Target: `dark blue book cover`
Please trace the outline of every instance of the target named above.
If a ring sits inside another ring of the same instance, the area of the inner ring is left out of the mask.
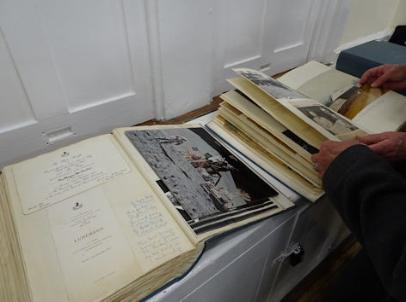
[[[371,41],[342,51],[337,60],[336,69],[360,78],[364,72],[370,68],[384,64],[406,64],[406,47],[386,41]],[[405,94],[406,90],[400,93]]]

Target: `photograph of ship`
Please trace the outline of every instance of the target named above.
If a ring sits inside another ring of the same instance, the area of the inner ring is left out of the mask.
[[[134,146],[141,154],[160,179],[158,183],[175,206],[196,233],[200,233],[246,217],[254,213],[277,207],[270,197],[278,195],[278,193],[217,142],[204,128],[173,128],[171,129],[163,129],[127,131],[126,135]]]

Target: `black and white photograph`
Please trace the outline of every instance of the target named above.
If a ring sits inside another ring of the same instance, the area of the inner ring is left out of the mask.
[[[356,85],[352,85],[354,86],[347,87],[337,92],[331,96],[331,103],[329,106],[331,109],[344,115],[347,112],[351,105],[360,94],[361,92],[361,88]]]
[[[174,205],[196,233],[199,233],[234,222],[238,219],[246,218],[250,213],[277,207],[270,198],[279,194],[229,152],[203,128],[191,128],[182,128],[143,130],[127,131],[126,135],[134,146],[141,154],[160,179],[158,183]]]
[[[361,87],[358,85],[352,85],[352,86],[344,88],[338,91],[331,96],[331,105],[329,105],[329,108],[351,119],[355,117],[360,111],[370,103],[374,101],[379,97],[383,95],[383,90],[376,88],[369,88]]]
[[[325,107],[321,106],[314,105],[316,106],[311,106],[297,107],[301,112],[311,119],[320,126],[334,135],[340,135],[354,131],[359,129],[358,128],[346,120],[330,109]]]
[[[266,91],[270,95],[276,99],[286,98],[291,99],[302,98],[306,98],[305,96],[295,91],[284,85],[280,82],[276,80],[269,76],[267,76],[254,70],[240,70],[242,69],[236,71],[242,76],[251,81],[258,86]]]

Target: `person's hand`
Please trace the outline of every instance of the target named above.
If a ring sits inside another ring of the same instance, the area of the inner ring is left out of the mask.
[[[391,161],[406,159],[406,132],[385,132],[384,133],[374,134],[361,137],[359,139],[360,142],[368,145],[371,150]]]
[[[372,68],[366,71],[362,76],[360,80],[361,85],[369,84],[372,88],[378,87],[382,87],[383,89],[398,90],[406,88],[406,64],[401,65],[391,64],[387,64]]]
[[[340,142],[332,141],[328,140],[321,144],[320,148],[318,153],[312,156],[312,160],[315,168],[318,173],[322,177],[330,165],[338,155],[346,149],[356,144],[360,144],[358,140],[349,140]]]

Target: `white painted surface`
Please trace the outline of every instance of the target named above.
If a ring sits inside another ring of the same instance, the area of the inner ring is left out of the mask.
[[[197,302],[201,301],[224,302],[242,301],[247,302],[274,302],[279,301],[318,264],[327,257],[349,234],[338,215],[326,200],[313,204],[297,200],[297,207],[263,221],[211,240],[200,258],[190,272],[172,284],[160,290],[148,298],[145,302]],[[295,242],[299,242],[305,251],[303,261],[295,266],[290,265],[289,258],[279,257],[287,250],[288,246]]]
[[[337,56],[335,50],[340,44],[340,40],[345,27],[343,25],[347,23],[349,17],[351,6],[350,0],[329,0],[331,1],[316,0],[316,2],[314,14],[320,17],[317,18],[309,52],[308,60],[316,60],[325,63],[335,63]]]
[[[290,211],[289,213],[285,213],[247,227],[237,231],[212,240],[207,244],[207,248],[192,270],[179,281],[164,289],[147,299],[148,302],[209,301],[217,302],[232,301],[256,302],[263,301],[269,292],[270,286],[275,275],[268,275],[267,265],[272,266],[272,259],[277,258],[286,247],[295,219],[296,211]]]
[[[98,0],[82,1],[40,0],[36,1],[20,0],[2,0],[0,8],[0,95],[1,99],[0,122],[0,166],[88,136],[103,132],[107,132],[116,127],[133,124],[151,118],[153,113],[147,36],[143,0],[129,1]]]
[[[404,0],[399,0],[399,2],[398,7],[397,7],[395,16],[392,21],[391,24],[391,25],[393,28],[398,25],[406,25],[406,1]]]
[[[304,0],[300,1],[294,0],[273,0],[268,4],[266,15],[266,26],[268,30],[265,33],[264,42],[264,46],[266,61],[270,63],[270,73],[274,74],[299,65],[303,64],[307,61],[312,35],[315,28],[315,21],[319,16],[314,15],[313,13],[318,3],[314,0]]]
[[[350,15],[341,40],[341,44],[345,44],[369,35],[388,30],[391,26],[397,12],[397,10],[403,7],[398,4],[405,1],[403,0],[350,0]]]
[[[229,0],[225,7],[219,7],[224,10],[219,14],[223,16],[219,36],[218,47],[215,54],[216,60],[220,62],[217,66],[218,73],[224,77],[216,79],[216,91],[220,92],[228,87],[223,79],[233,75],[231,69],[237,67],[247,67],[264,70],[272,75],[304,63],[308,60],[313,40],[316,42],[315,47],[319,48],[319,37],[321,33],[316,31],[317,25],[321,28],[324,23],[326,11],[339,15],[344,6],[338,7],[326,4],[337,2],[333,0],[324,1],[316,0],[306,0],[302,1],[292,0],[261,0],[249,1],[243,0],[233,1]],[[341,33],[337,26],[331,26],[330,33],[334,38]]]
[[[292,289],[292,284],[297,284],[308,274],[340,244],[344,239],[348,237],[349,233],[333,206],[324,196],[317,203],[302,208],[298,210],[297,219],[292,232],[290,240],[290,244],[299,243],[305,251],[301,262],[294,266],[292,266],[288,258],[281,262],[279,267],[274,266],[270,273],[277,275],[268,296],[268,302],[279,301]]]
[[[164,107],[165,117],[172,117],[204,105],[210,101],[212,89],[212,70],[213,58],[212,54],[215,47],[213,36],[215,28],[214,20],[214,6],[217,2],[213,0],[207,1],[199,1],[177,0],[172,1],[160,0],[158,3],[158,13],[160,32],[161,59],[163,80],[164,102]]]
[[[23,125],[32,124],[36,123],[36,119],[33,111],[30,105],[29,101],[14,65],[3,36],[0,36],[0,64],[1,68],[0,79],[0,91],[1,107],[0,132],[7,132],[15,128],[19,128]]]
[[[338,54],[343,50],[354,47],[367,42],[374,40],[385,40],[389,39],[389,38],[393,32],[393,30],[388,28],[388,29],[378,32],[365,36],[363,36],[357,39],[347,43],[342,44],[338,47],[335,49],[335,53]]]
[[[261,50],[263,42],[263,34],[265,30],[264,26],[265,16],[265,10],[267,5],[267,1],[261,0],[253,0],[249,1],[241,0],[226,0],[224,12],[227,17],[224,23],[224,31],[226,34],[224,37],[224,41],[226,46],[225,53],[226,55],[224,65],[226,66],[230,66],[238,62],[244,61],[252,57],[261,56],[262,51]]]

